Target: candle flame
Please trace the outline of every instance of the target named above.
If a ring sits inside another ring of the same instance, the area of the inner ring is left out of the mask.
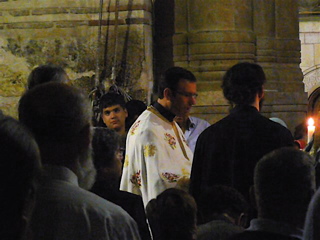
[[[314,122],[313,118],[309,118],[308,121],[308,126],[314,126]]]

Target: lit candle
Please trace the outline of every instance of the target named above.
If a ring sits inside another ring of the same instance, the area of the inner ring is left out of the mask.
[[[308,121],[308,128],[307,126],[308,132],[308,138],[307,142],[309,143],[310,142],[315,131],[314,121],[313,118],[309,118]]]

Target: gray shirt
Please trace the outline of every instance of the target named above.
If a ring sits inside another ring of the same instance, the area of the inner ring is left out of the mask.
[[[37,193],[35,209],[31,223],[34,239],[49,240],[117,240],[123,240],[127,239],[133,240],[140,239],[136,223],[122,208],[94,194],[79,187],[77,176],[70,170],[64,167],[48,166],[45,171],[46,176],[41,183]]]

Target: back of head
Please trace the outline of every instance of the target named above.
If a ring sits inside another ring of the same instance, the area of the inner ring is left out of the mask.
[[[314,195],[311,201],[307,212],[306,219],[304,227],[304,231],[303,238],[305,240],[316,240],[320,239],[320,229],[319,225],[320,221],[320,189],[319,187],[317,191]]]
[[[120,135],[119,135],[113,130],[107,128],[99,127],[95,127],[94,130],[92,145],[94,155],[93,156],[94,163],[99,175],[99,171],[104,168],[113,168],[115,163],[115,160],[114,160],[116,152],[118,149],[120,145],[121,141]]]
[[[0,167],[1,171],[0,175],[1,181],[0,191],[1,199],[1,218],[2,218],[0,230],[1,239],[7,239],[14,240],[19,238],[25,229],[21,229],[26,226],[21,225],[23,217],[29,218],[31,214],[32,210],[35,187],[35,180],[40,171],[40,156],[36,142],[28,131],[16,120],[10,117],[2,116],[0,118],[0,152],[1,158]]]
[[[126,108],[128,112],[128,116],[126,119],[126,129],[128,130],[137,118],[147,107],[145,103],[139,100],[136,100],[135,99],[128,101],[126,104]]]
[[[294,138],[295,140],[302,139],[307,135],[307,124],[304,122],[301,123],[295,127],[294,136]]]
[[[29,76],[28,79],[27,87],[29,90],[38,85],[41,84],[49,82],[58,82],[65,83],[69,81],[68,77],[66,73],[63,68],[55,65],[49,65],[51,64],[47,65],[41,65],[32,70],[32,71]]]
[[[23,123],[32,131],[39,145],[43,162],[46,163],[47,157],[49,158],[51,154],[55,156],[60,153],[61,155],[74,154],[73,150],[80,151],[78,144],[84,131],[90,129],[92,112],[87,97],[80,90],[62,83],[46,83],[38,86],[25,93],[20,100],[19,105],[19,120]],[[72,162],[74,159],[70,159]]]
[[[261,218],[266,218],[291,224],[298,227],[302,227],[309,202],[314,192],[315,186],[315,175],[314,162],[309,154],[294,148],[280,148],[264,156],[256,165],[254,176],[254,186],[258,210],[258,216]]]
[[[223,92],[225,97],[230,103],[238,105],[249,105],[253,103],[257,94],[263,92],[262,87],[265,83],[266,79],[263,69],[258,64],[243,62],[245,63],[239,63],[230,68],[225,74],[223,78],[222,86]]]
[[[208,191],[203,193],[199,198],[198,205],[198,209],[200,221],[199,224],[203,224],[215,220],[220,219],[222,215],[227,215],[235,220],[239,218],[241,214],[247,213],[248,209],[248,204],[245,199],[243,195],[235,189],[231,187],[221,185],[217,185],[212,187]]]
[[[192,196],[180,189],[170,188],[161,193],[155,200],[151,200],[151,208],[147,206],[147,215],[151,222],[151,228],[156,230],[154,238],[155,240],[159,239],[164,240],[164,239],[169,240],[177,239],[178,240],[186,240],[193,239],[196,229],[196,217],[197,209],[196,204]]]
[[[168,88],[174,91],[176,90],[180,79],[184,79],[189,81],[192,82],[196,82],[196,79],[193,73],[181,67],[172,67],[166,70],[164,75],[160,80],[158,87],[158,95],[161,100],[164,96],[163,94],[165,89]]]
[[[100,107],[100,113],[102,113],[104,108],[107,108],[115,105],[119,105],[123,108],[125,109],[125,105],[126,105],[124,97],[120,94],[115,92],[109,92],[105,94],[100,98],[99,109]]]

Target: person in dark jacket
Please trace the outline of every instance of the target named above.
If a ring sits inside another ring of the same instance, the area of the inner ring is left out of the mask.
[[[260,105],[264,97],[263,87],[265,83],[266,79],[263,69],[259,65],[245,62],[236,64],[227,71],[223,78],[222,87],[225,98],[231,103],[232,109],[229,115],[206,129],[199,137],[196,144],[191,174],[190,192],[194,197],[197,202],[199,196],[208,189],[217,184],[230,186],[236,189],[245,196],[248,201],[249,198],[249,190],[253,183],[253,174],[254,168],[259,159],[267,153],[275,149],[286,146],[293,146],[293,138],[289,130],[279,124],[272,121],[260,114]]]

